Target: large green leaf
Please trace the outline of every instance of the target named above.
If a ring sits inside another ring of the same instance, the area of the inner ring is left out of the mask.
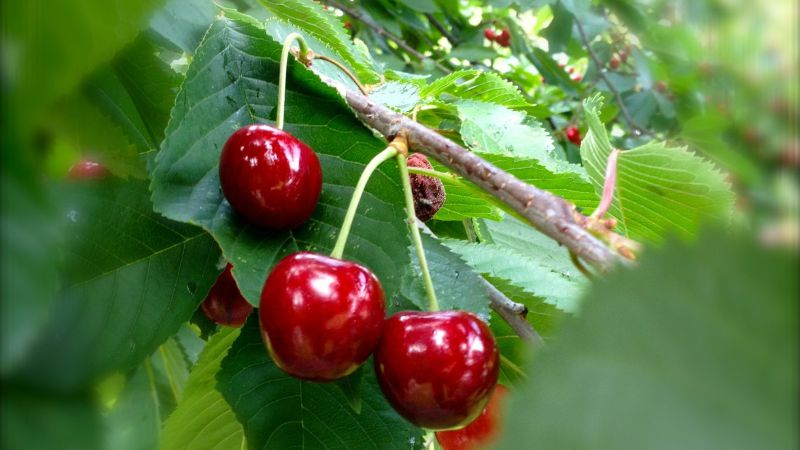
[[[455,99],[462,100],[472,100],[500,105],[516,110],[524,110],[531,106],[516,86],[505,80],[495,73],[475,70],[461,70],[434,81],[420,92],[420,96],[435,98],[445,102],[451,102]]]
[[[233,131],[246,124],[269,121],[275,113],[280,45],[269,38],[253,19],[226,11],[226,16],[217,20],[198,49],[178,98],[162,149],[157,156],[151,188],[156,209],[174,220],[199,224],[210,232],[221,246],[227,260],[233,263],[235,277],[243,293],[250,302],[257,304],[264,281],[271,267],[283,256],[301,249],[323,252],[331,251],[355,184],[364,166],[384,145],[356,120],[336,91],[319,81],[316,75],[297,62],[289,63],[286,111],[286,129],[317,151],[323,170],[323,191],[315,213],[307,224],[290,232],[269,232],[247,224],[236,215],[220,191],[218,176],[218,159],[223,145]],[[397,292],[401,275],[409,263],[399,173],[395,164],[383,164],[370,180],[354,223],[345,256],[366,265],[380,278],[388,297]]]
[[[397,415],[383,397],[371,366],[366,368],[361,388],[362,409],[359,415],[349,406],[347,398],[336,384],[304,382],[290,376],[279,369],[267,355],[256,319],[251,318],[223,361],[221,370],[218,374],[218,387],[243,426],[250,449],[338,449],[347,450],[370,449],[411,449],[421,442],[421,431]]]
[[[106,414],[105,421],[107,431],[105,449],[110,450],[126,450],[151,449],[157,446],[159,436],[160,420],[159,404],[152,378],[152,371],[147,367],[139,367],[128,378],[124,389],[115,403],[111,411]]]
[[[600,450],[680,449],[783,450],[797,447],[798,369],[797,257],[759,249],[755,243],[708,232],[702,235],[697,245],[689,246],[673,241],[652,254],[645,254],[637,268],[620,270],[599,281],[589,293],[579,317],[564,322],[559,337],[529,364],[530,382],[511,399],[502,449],[541,448],[588,448]]]
[[[3,16],[7,19],[4,24],[4,41],[12,51],[3,52],[7,58],[3,65],[4,78],[9,84],[4,88],[9,95],[8,101],[24,134],[32,128],[33,123],[51,102],[77,85],[80,79],[102,62],[110,59],[117,50],[133,38],[142,26],[151,10],[161,2],[157,0],[132,1],[124,0],[89,0],[78,2],[71,0],[33,0],[20,2],[3,2]]]
[[[669,231],[688,238],[695,235],[700,224],[707,221],[727,222],[730,218],[734,196],[722,173],[709,162],[683,148],[673,148],[655,142],[620,153],[617,165],[617,181],[615,195],[610,214],[618,220],[620,231],[631,238],[655,242],[661,242]],[[607,160],[612,149],[605,130],[597,115],[600,99],[596,96],[584,103],[585,115],[589,130],[582,142],[581,155],[589,177],[598,193],[602,191]]]
[[[221,363],[232,343],[236,340],[240,333],[239,329],[225,327],[210,339],[189,377],[183,399],[175,410],[164,423],[161,442],[159,448],[163,450],[181,449],[194,450],[210,449],[225,450],[238,450],[242,448],[244,437],[242,426],[236,419],[230,407],[216,388],[216,376]]]
[[[311,0],[282,0],[276,1],[259,0],[264,7],[277,17],[293,24],[334,50],[345,63],[355,69],[356,74],[363,83],[375,83],[379,81],[378,75],[375,71],[372,64],[363,53],[356,49],[341,22],[335,15],[328,11],[320,4]]]
[[[217,12],[217,8],[212,0],[168,0],[163,8],[159,9],[151,18],[148,33],[154,37],[159,43],[176,51],[181,51],[188,54],[193,54]]]
[[[68,240],[62,272],[62,289],[45,332],[32,349],[24,369],[27,382],[67,389],[82,385],[112,371],[133,368],[156,349],[190,317],[218,274],[219,251],[211,238],[199,228],[173,222],[153,213],[145,182],[109,179],[101,182],[83,182],[61,187],[60,201],[66,221],[64,232]]]
[[[571,312],[576,310],[582,289],[582,274],[571,264],[566,250],[539,232],[511,217],[506,217],[501,223],[487,222],[486,226],[490,231],[494,243],[469,243],[464,241],[449,239],[444,241],[445,245],[464,258],[467,263],[476,270],[493,277],[505,280],[531,294],[541,298],[560,309]]]

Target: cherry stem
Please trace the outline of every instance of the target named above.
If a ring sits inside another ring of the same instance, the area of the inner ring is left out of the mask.
[[[413,167],[409,167],[409,173],[422,175],[440,179],[443,180],[449,180],[461,184],[463,184],[458,176],[448,172],[442,172],[430,169],[421,168]]]
[[[429,270],[419,229],[416,223],[417,219],[415,213],[413,195],[410,182],[409,171],[406,160],[408,151],[397,153],[397,158],[404,194],[406,207],[407,221],[410,228],[411,234],[416,250],[428,298],[430,311],[438,311],[439,307],[434,288],[432,279]],[[402,144],[407,145],[404,138]]]
[[[617,177],[617,162],[620,151],[619,149],[613,149],[608,158],[602,195],[600,203],[594,212],[591,214],[590,219],[595,220],[602,218],[607,212],[611,205],[613,200]]]
[[[338,237],[331,255],[332,257],[341,259],[342,257],[357,209],[366,186],[372,174],[380,164],[394,157],[398,154],[398,149],[391,145],[371,159],[364,169],[357,183],[353,193],[340,230]]]
[[[360,82],[357,77],[340,62],[326,56],[319,54],[315,54],[313,59],[317,59],[325,61],[330,63],[337,67],[341,71],[347,75],[354,83],[358,88],[363,95],[368,95],[367,89]]]
[[[278,129],[283,129],[284,123],[284,112],[288,57],[293,43],[296,39],[299,45],[299,59],[303,61],[308,58],[309,49],[303,37],[299,33],[293,32],[288,35],[284,41],[281,55],[278,88],[277,115],[276,121]]]

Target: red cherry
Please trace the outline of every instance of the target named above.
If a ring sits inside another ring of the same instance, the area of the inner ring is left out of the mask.
[[[234,132],[225,144],[220,158],[219,173],[223,193],[233,208],[252,223],[275,230],[284,230],[296,228],[308,220],[314,210],[321,191],[322,177],[319,161],[313,150],[289,133],[266,125],[248,125]]]
[[[238,327],[242,326],[253,309],[249,302],[242,295],[234,279],[231,271],[233,267],[231,264],[227,264],[226,268],[219,276],[209,292],[201,307],[208,318],[218,324],[234,327]]]
[[[667,88],[667,86],[665,82],[663,81],[658,81],[655,86],[658,91],[662,93],[666,92]]]
[[[487,40],[492,41],[496,40],[497,36],[496,32],[492,29],[488,28],[483,31],[484,36]]]
[[[572,74],[574,71],[574,67],[567,67],[566,71],[568,74]]]
[[[576,145],[580,146],[582,141],[580,133],[577,127],[573,126],[568,126],[565,132],[566,137],[568,140]]]
[[[375,355],[375,367],[378,380],[384,395],[398,413],[417,426],[435,430],[450,429],[465,426],[478,416],[486,404],[497,381],[499,366],[499,355],[494,338],[488,326],[473,314],[461,311],[439,312],[401,312],[386,320],[384,332]]]
[[[443,450],[475,450],[489,446],[500,435],[503,403],[508,390],[504,385],[497,384],[486,407],[476,419],[464,428],[459,430],[441,431],[436,433],[436,437]]]
[[[496,37],[496,41],[500,46],[505,47],[510,47],[510,38],[511,38],[509,29],[507,27],[502,29],[501,33]]]
[[[67,176],[68,179],[73,180],[95,180],[105,178],[109,173],[107,169],[102,165],[100,163],[88,160],[82,160],[70,167]]]
[[[617,55],[613,55],[611,59],[610,58],[609,66],[614,70],[618,69],[621,63],[620,59]]]
[[[355,371],[369,356],[378,344],[385,316],[385,300],[383,290],[376,276],[366,268],[355,263],[315,253],[299,252],[287,256],[278,263],[267,278],[261,295],[259,313],[263,339],[275,363],[287,373],[298,378],[315,381],[328,381],[343,377]]]
[[[572,75],[571,79],[577,82],[580,82],[582,79],[582,75],[580,74],[576,74]]]

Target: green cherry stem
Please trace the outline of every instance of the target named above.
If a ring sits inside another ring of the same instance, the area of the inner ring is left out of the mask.
[[[279,76],[277,110],[277,128],[283,129],[284,123],[284,116],[285,96],[287,72],[288,58],[293,42],[297,39],[299,46],[299,60],[304,61],[308,57],[309,49],[303,37],[299,33],[293,32],[288,35],[284,41],[281,55]]]
[[[338,237],[331,255],[332,257],[341,259],[360,200],[371,175],[380,164],[394,157],[398,154],[397,148],[390,144],[387,148],[375,156],[367,165],[364,169],[357,183],[343,221]]]
[[[409,175],[409,171],[406,160],[407,159],[406,152],[399,152],[396,157],[399,168],[405,199],[407,219],[418,258],[428,298],[430,311],[438,311],[439,307],[427,262],[419,229],[416,223],[416,219],[413,196]]]

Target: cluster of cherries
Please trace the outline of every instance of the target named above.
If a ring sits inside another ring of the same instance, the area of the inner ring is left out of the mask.
[[[490,28],[485,29],[483,33],[485,38],[490,41],[495,42],[502,47],[510,47],[510,37],[511,39],[509,28],[505,26],[499,33],[494,30]]]
[[[304,380],[322,382],[335,380],[351,374],[373,354],[376,374],[383,393],[395,410],[416,426],[439,431],[439,439],[445,449],[471,448],[465,442],[481,442],[494,434],[497,407],[495,397],[505,394],[505,388],[495,389],[499,368],[499,355],[494,338],[488,326],[475,315],[465,311],[399,312],[386,319],[384,291],[378,279],[369,269],[354,262],[312,252],[297,252],[287,256],[276,264],[264,283],[259,306],[260,328],[264,342],[275,364],[288,374]],[[316,153],[291,134],[267,125],[250,125],[235,131],[226,142],[220,158],[219,171],[222,191],[233,209],[249,222],[271,230],[284,231],[303,225],[313,213],[322,189],[322,172]],[[240,327],[253,309],[237,289],[228,264],[201,307],[209,317],[220,324]],[[443,200],[443,188],[427,181],[434,178],[412,176],[412,191],[425,199],[414,206],[418,214],[432,216]],[[412,155],[408,165],[431,168],[425,157]]]

